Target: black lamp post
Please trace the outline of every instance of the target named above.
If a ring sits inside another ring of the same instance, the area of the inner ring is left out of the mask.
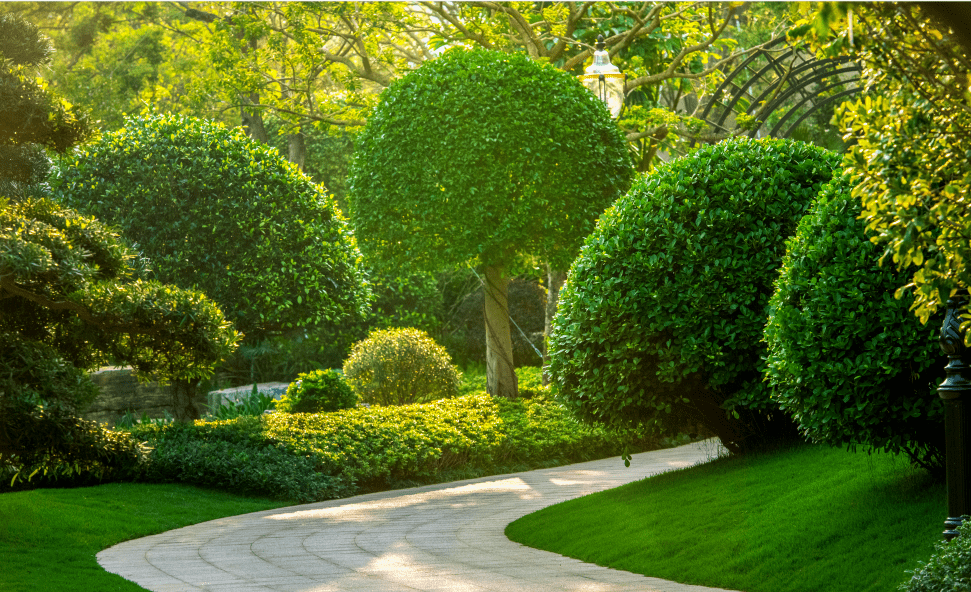
[[[946,316],[941,331],[940,340],[941,348],[949,359],[946,369],[946,379],[938,388],[938,394],[943,399],[945,411],[945,457],[947,488],[947,513],[944,535],[945,539],[950,540],[958,536],[957,528],[961,525],[964,516],[971,514],[971,487],[968,481],[971,476],[971,455],[967,449],[971,427],[971,369],[968,363],[968,351],[964,344],[963,336],[960,330],[961,320],[960,314],[964,299],[953,298],[948,300]]]

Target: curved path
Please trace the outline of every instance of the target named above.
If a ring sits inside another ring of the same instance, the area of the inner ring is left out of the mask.
[[[561,592],[711,592],[716,589],[684,585],[589,564],[511,542],[503,534],[506,525],[520,517],[557,502],[611,488],[658,473],[707,461],[722,453],[714,440],[635,455],[629,469],[617,458],[526,472],[359,496],[220,519],[122,543],[98,553],[98,562],[106,569],[155,592],[267,592],[271,591],[342,592]]]

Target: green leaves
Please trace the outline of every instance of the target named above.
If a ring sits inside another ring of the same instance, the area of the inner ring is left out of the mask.
[[[636,182],[630,191],[605,212],[574,262],[563,290],[548,347],[552,358],[550,369],[559,398],[582,419],[613,425],[655,425],[668,420],[670,408],[682,416],[693,411],[683,403],[686,397],[696,410],[710,396],[716,409],[773,409],[760,378],[764,348],[760,342],[773,278],[784,254],[784,241],[793,231],[821,184],[829,179],[839,157],[805,144],[780,140],[736,141],[706,147],[664,165]]]
[[[937,344],[940,321],[922,326],[908,310],[912,298],[895,299],[892,294],[903,278],[890,264],[879,265],[881,249],[867,238],[859,202],[851,196],[852,182],[842,175],[823,188],[787,245],[787,253],[770,303],[765,335],[768,350],[766,374],[775,400],[797,421],[803,434],[812,441],[906,453],[924,467],[942,469],[943,456],[942,404],[933,391],[947,361]]]
[[[168,114],[129,119],[124,130],[106,135],[89,146],[86,152],[65,162],[52,185],[58,199],[117,226],[151,258],[155,274],[160,280],[200,289],[220,304],[230,320],[253,339],[295,328],[313,327],[333,320],[359,318],[366,310],[369,295],[354,238],[332,199],[271,148],[250,139],[239,129],[231,131],[213,123]]]

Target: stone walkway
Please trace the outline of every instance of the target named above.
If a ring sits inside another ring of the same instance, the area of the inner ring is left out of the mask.
[[[685,585],[597,566],[513,543],[503,535],[506,525],[522,516],[558,502],[618,486],[662,472],[711,460],[722,452],[713,440],[670,449],[636,454],[629,469],[617,458],[547,469],[367,495],[224,518],[122,543],[98,553],[98,562],[106,569],[155,592],[270,592],[415,592],[712,592],[716,589]]]

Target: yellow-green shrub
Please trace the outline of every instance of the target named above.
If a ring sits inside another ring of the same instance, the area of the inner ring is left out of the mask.
[[[461,374],[452,363],[447,351],[424,332],[416,329],[388,329],[372,331],[366,339],[354,344],[350,354],[343,367],[345,380],[364,403],[383,405],[398,405],[430,401],[458,396]]]

